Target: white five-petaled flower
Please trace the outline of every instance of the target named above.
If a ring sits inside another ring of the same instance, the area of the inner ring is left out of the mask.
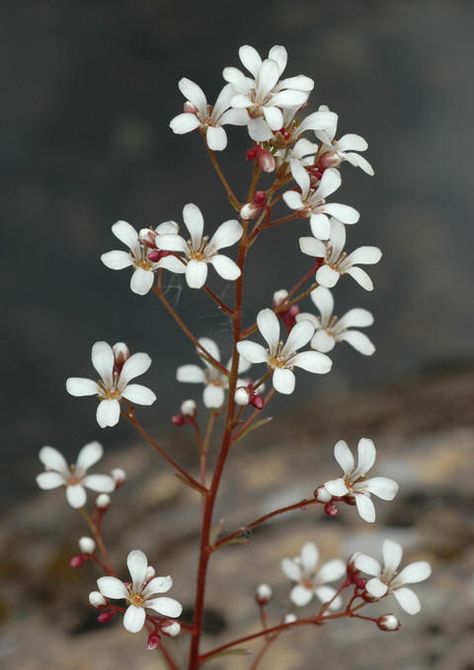
[[[38,486],[45,491],[65,486],[67,502],[74,508],[80,508],[85,505],[87,497],[85,488],[102,493],[107,493],[115,490],[116,484],[112,476],[97,474],[87,475],[87,470],[100,460],[103,454],[103,447],[97,442],[92,442],[87,444],[80,450],[75,464],[69,466],[61,453],[56,449],[50,446],[43,446],[39,452],[39,458],[45,467],[45,472],[39,474],[36,479]]]
[[[360,218],[359,212],[350,206],[338,203],[327,203],[326,198],[337,190],[341,184],[341,175],[337,169],[331,168],[325,170],[319,184],[315,190],[311,189],[310,176],[299,160],[291,160],[291,170],[293,177],[301,189],[301,193],[293,190],[286,191],[283,195],[286,204],[292,209],[303,213],[310,218],[310,225],[314,236],[324,241],[330,237],[332,227],[329,215],[335,216],[341,222],[347,224],[355,224]]]
[[[351,133],[343,135],[339,140],[335,140],[338,118],[337,114],[333,114],[333,123],[328,123],[325,128],[319,128],[315,129],[315,133],[318,138],[323,144],[320,156],[323,166],[338,166],[341,162],[346,161],[355,167],[359,167],[370,176],[374,176],[374,171],[372,166],[365,157],[361,156],[358,152],[367,150],[368,146],[367,141],[359,135]],[[319,107],[319,112],[323,114],[330,114],[331,112],[327,106],[323,105]]]
[[[272,310],[267,308],[260,311],[257,316],[257,324],[261,334],[267,343],[268,348],[251,341],[241,341],[236,345],[241,356],[251,364],[266,363],[273,371],[272,382],[276,391],[285,394],[291,394],[295,386],[295,376],[292,368],[298,367],[313,373],[324,374],[330,371],[332,364],[331,359],[324,354],[314,351],[305,351],[298,353],[298,351],[310,341],[314,333],[314,326],[308,321],[297,323],[290,332],[285,344],[280,340],[280,324],[278,318]]]
[[[174,117],[170,123],[170,127],[175,134],[184,134],[200,128],[206,131],[206,139],[208,147],[212,150],[217,151],[224,150],[227,145],[227,134],[223,127],[227,124],[242,126],[247,125],[249,117],[245,109],[236,109],[231,107],[231,102],[235,94],[234,88],[228,84],[222,89],[213,107],[209,106],[203,90],[194,82],[186,78],[182,78],[178,85],[181,92],[187,100],[184,108],[184,112]]]
[[[236,220],[228,220],[221,224],[210,239],[203,235],[204,227],[204,220],[200,210],[195,204],[189,203],[183,209],[183,219],[190,236],[189,241],[177,234],[160,235],[156,242],[159,249],[170,251],[180,254],[184,254],[183,263],[177,272],[185,272],[188,286],[197,289],[202,288],[206,282],[208,271],[208,264],[213,265],[215,270],[225,280],[235,280],[240,276],[241,272],[237,264],[226,256],[219,253],[220,249],[232,246],[241,239],[243,230],[241,224]]]
[[[286,558],[282,560],[281,565],[284,574],[291,580],[297,583],[290,592],[290,599],[297,606],[302,607],[307,605],[315,595],[321,602],[326,603],[334,599],[329,609],[338,609],[342,602],[340,595],[335,598],[336,590],[326,584],[340,579],[346,572],[346,565],[341,559],[335,559],[325,563],[316,572],[316,567],[319,560],[319,551],[314,543],[305,543],[302,548],[300,554],[292,559]]]
[[[324,131],[329,131],[334,124],[334,118],[337,123],[337,116],[334,112],[328,111],[317,111],[305,117],[299,122],[295,121],[295,116],[299,109],[299,107],[288,108],[283,110],[284,129],[285,129],[281,142],[284,142],[284,147],[279,149],[275,153],[275,157],[279,166],[285,162],[290,163],[292,159],[299,161],[302,165],[309,166],[313,165],[318,148],[317,143],[311,141],[301,136],[306,132],[319,130]]]
[[[131,380],[147,371],[152,363],[149,355],[145,353],[137,353],[130,355],[127,346],[123,343],[117,343],[112,347],[104,341],[94,343],[92,350],[92,364],[100,378],[96,381],[86,378],[71,377],[67,379],[66,384],[67,391],[72,395],[77,397],[97,395],[100,400],[97,410],[96,416],[99,426],[103,428],[116,425],[120,417],[120,399],[125,398],[131,402],[141,405],[152,405],[156,399],[156,394],[146,387],[139,384],[130,384]]]
[[[194,364],[188,364],[178,367],[176,377],[179,382],[190,383],[204,384],[203,401],[205,406],[210,409],[212,408],[217,409],[223,405],[225,398],[225,391],[228,387],[228,375],[222,370],[216,367],[207,360],[201,349],[197,348],[197,352],[204,362],[204,368]],[[220,352],[216,343],[211,338],[200,338],[199,342],[204,348],[216,361],[220,362]],[[238,369],[239,373],[243,373],[249,369],[250,365],[246,360],[240,359]],[[232,359],[227,364],[226,369],[230,370]]]
[[[374,504],[371,499],[371,494],[388,501],[393,500],[398,492],[399,486],[394,480],[386,477],[365,478],[368,472],[373,466],[376,458],[376,449],[372,440],[365,438],[360,438],[358,445],[358,462],[356,467],[353,455],[346,442],[341,439],[336,443],[334,449],[334,455],[344,474],[339,478],[325,482],[324,487],[331,496],[340,497],[348,496],[354,499],[360,516],[364,520],[370,523],[374,522],[376,517]]]
[[[182,272],[183,265],[181,261],[171,254],[167,255],[163,254],[159,258],[160,254],[156,248],[151,248],[141,240],[138,232],[127,221],[117,221],[112,227],[113,234],[124,244],[128,247],[130,251],[112,250],[101,255],[101,260],[108,269],[119,270],[132,266],[134,270],[130,282],[131,291],[139,295],[146,295],[152,287],[154,279],[154,273],[160,268],[175,272]],[[178,234],[179,226],[171,220],[158,225],[156,229],[145,231],[155,238],[162,234]]]
[[[132,633],[136,633],[143,629],[146,618],[146,609],[150,609],[164,617],[178,618],[182,612],[182,607],[180,603],[171,597],[156,596],[170,590],[173,584],[171,576],[149,577],[147,556],[140,550],[133,550],[128,554],[127,565],[132,580],[131,583],[125,583],[113,576],[105,576],[98,579],[97,584],[100,593],[107,598],[114,599],[126,599],[128,606],[124,615],[123,624],[126,630]],[[152,569],[151,574],[155,574]]]
[[[314,85],[313,79],[302,75],[279,80],[287,65],[287,50],[282,46],[276,45],[271,48],[267,57],[263,62],[257,51],[249,45],[244,45],[239,50],[239,56],[242,63],[252,76],[248,77],[238,69],[234,67],[226,67],[223,72],[223,78],[233,86],[235,93],[231,103],[234,108],[241,109],[246,109],[249,115],[248,128],[250,137],[257,142],[265,141],[273,138],[273,132],[279,130],[284,126],[284,122],[282,110],[286,108],[300,107],[305,104]]]
[[[378,599],[390,594],[394,595],[402,609],[411,615],[417,614],[421,609],[421,604],[417,596],[412,589],[405,587],[406,584],[418,583],[427,579],[431,573],[431,565],[425,561],[417,561],[409,564],[399,572],[397,572],[402,559],[402,547],[393,541],[386,539],[383,544],[383,557],[384,563],[383,567],[376,559],[361,553],[356,554],[353,559],[354,567],[373,577],[367,581],[365,588],[370,595]]]
[[[331,223],[331,234],[329,240],[324,242],[314,237],[303,237],[299,239],[300,250],[307,255],[323,259],[323,263],[318,269],[315,276],[316,281],[322,286],[329,288],[334,287],[342,275],[349,274],[363,288],[368,291],[373,291],[373,282],[369,276],[359,265],[370,265],[378,263],[382,256],[382,252],[378,247],[370,246],[361,246],[349,254],[344,249],[346,238],[345,226],[339,220],[332,218]]]
[[[354,308],[350,310],[340,318],[334,315],[334,299],[330,290],[320,285],[309,296],[320,313],[320,317],[310,313],[301,313],[296,316],[296,321],[310,320],[317,329],[311,341],[311,346],[318,351],[326,353],[332,350],[338,342],[345,341],[363,355],[372,355],[375,351],[375,347],[366,334],[352,328],[368,327],[374,323],[373,315],[367,310],[360,308]]]

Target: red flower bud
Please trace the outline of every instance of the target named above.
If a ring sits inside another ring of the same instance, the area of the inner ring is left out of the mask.
[[[334,502],[330,501],[324,505],[324,513],[329,517],[333,517],[333,516],[337,515],[338,511],[337,507]]]

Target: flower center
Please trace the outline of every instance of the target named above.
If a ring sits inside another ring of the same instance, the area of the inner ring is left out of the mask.
[[[145,600],[141,593],[130,593],[127,599],[131,606],[132,605],[138,607],[144,607],[145,603]]]

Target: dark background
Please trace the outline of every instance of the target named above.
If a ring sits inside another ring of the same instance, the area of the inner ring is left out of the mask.
[[[2,498],[8,503],[33,489],[37,449],[47,442],[72,455],[86,440],[100,438],[106,448],[126,444],[131,435],[127,426],[102,432],[94,421],[95,400],[67,397],[63,383],[68,375],[90,376],[90,347],[95,340],[126,340],[132,349],[150,352],[154,363],[144,382],[159,393],[156,409],[142,411],[145,423],[161,422],[163,432],[180,400],[199,391],[172,383],[176,365],[194,360],[194,351],[168,320],[154,298],[133,296],[128,287],[129,272],[110,272],[99,261],[100,252],[119,247],[109,230],[115,219],[125,218],[138,228],[180,216],[182,205],[191,201],[201,205],[211,230],[232,215],[196,134],[174,137],[167,125],[184,103],[176,84],[182,75],[201,83],[212,101],[220,86],[224,65],[238,65],[238,46],[248,42],[263,52],[277,42],[289,48],[288,76],[302,72],[316,79],[313,106],[325,103],[340,114],[339,132],[357,132],[369,139],[368,157],[376,169],[375,179],[347,166],[337,200],[355,206],[362,214],[360,223],[349,231],[349,247],[372,243],[384,248],[383,262],[372,271],[377,290],[369,295],[349,280],[336,289],[337,313],[350,306],[364,306],[375,312],[376,324],[369,333],[377,346],[376,356],[367,360],[343,345],[336,351],[334,372],[324,380],[300,373],[300,388],[315,394],[390,384],[429,366],[463,364],[472,360],[472,242],[472,40],[474,5],[466,0],[324,2],[317,0],[255,2],[219,0],[197,3],[160,0],[97,1],[3,0],[0,7],[0,116],[2,343]],[[298,253],[295,239],[308,230],[305,222],[274,231],[256,245],[246,299],[246,318],[269,303],[273,290],[290,285],[307,266],[307,260]],[[224,349],[227,341],[226,325],[204,298],[179,287],[170,293],[198,335],[214,335]],[[223,166],[242,191],[250,173],[243,154],[249,143],[245,130],[230,128],[230,147],[223,156]],[[298,389],[291,402],[302,402]]]

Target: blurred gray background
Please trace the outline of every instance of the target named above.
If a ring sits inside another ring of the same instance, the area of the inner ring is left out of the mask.
[[[431,367],[469,365],[473,357],[472,168],[472,72],[474,4],[468,0],[385,1],[369,0],[327,2],[307,0],[180,2],[176,0],[84,0],[80,3],[48,0],[3,0],[0,7],[0,62],[2,101],[0,112],[2,343],[2,497],[6,504],[33,490],[37,448],[48,442],[72,455],[86,440],[100,438],[107,449],[128,443],[131,431],[123,424],[113,431],[101,431],[94,421],[95,401],[68,397],[63,384],[70,375],[89,376],[90,347],[95,340],[125,340],[132,349],[150,352],[154,363],[144,382],[158,392],[156,411],[143,410],[144,423],[160,422],[164,432],[181,399],[199,391],[172,384],[176,365],[194,360],[193,348],[180,336],[152,295],[141,299],[128,289],[129,273],[108,271],[98,260],[101,252],[119,247],[109,230],[116,219],[125,218],[138,228],[169,219],[180,220],[182,205],[192,200],[202,207],[211,230],[232,214],[196,134],[174,137],[167,125],[184,103],[176,84],[182,75],[199,82],[212,100],[221,85],[221,69],[226,65],[238,65],[238,46],[248,42],[264,53],[276,42],[289,48],[288,75],[306,73],[317,81],[311,104],[327,104],[340,114],[339,132],[357,132],[369,139],[368,157],[377,171],[373,179],[348,166],[337,199],[361,210],[361,222],[350,230],[349,247],[371,243],[384,248],[383,262],[372,271],[377,290],[370,295],[348,280],[335,293],[339,313],[352,305],[373,310],[377,321],[370,334],[377,346],[377,354],[367,361],[344,345],[337,350],[333,374],[317,381],[301,373],[300,386],[314,394],[384,386]],[[296,238],[307,231],[306,222],[275,230],[256,245],[246,299],[246,316],[250,322],[257,310],[269,304],[273,290],[290,285],[309,264],[297,251]],[[228,343],[226,324],[204,297],[174,288],[170,295],[199,336],[213,333],[224,349]],[[242,194],[250,169],[243,156],[250,143],[243,129],[230,129],[230,147],[223,156],[223,166]],[[299,404],[302,396],[296,393],[290,401]]]

